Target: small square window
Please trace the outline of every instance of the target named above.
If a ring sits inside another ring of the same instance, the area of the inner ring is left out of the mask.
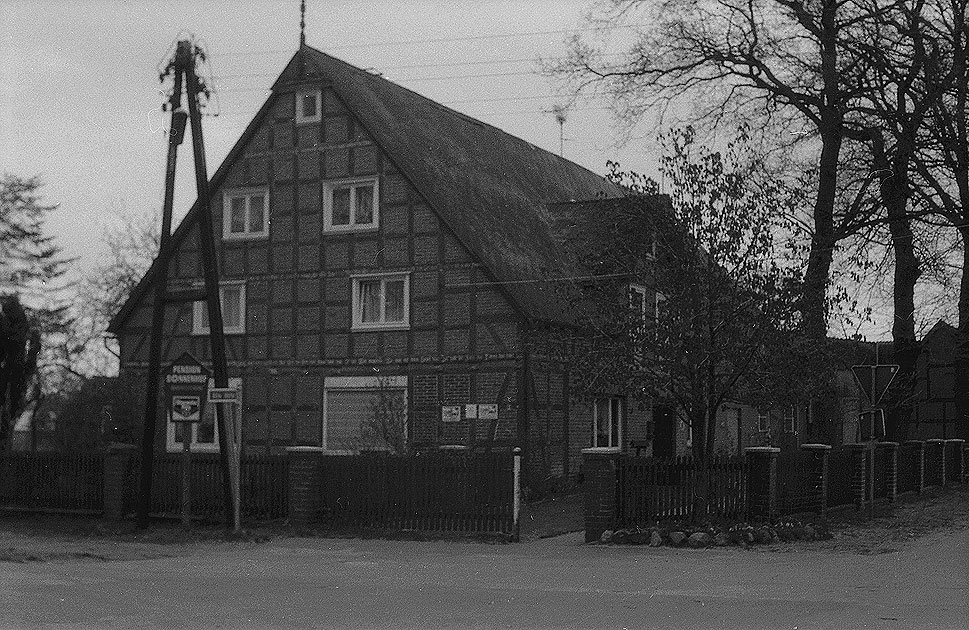
[[[220,287],[220,298],[221,302],[224,334],[241,334],[245,332],[245,284],[241,282],[225,282]],[[209,328],[208,312],[206,302],[200,301],[194,303],[193,314],[193,335],[208,335]]]
[[[352,278],[352,304],[353,318],[352,328],[357,330],[378,329],[400,329],[409,327],[409,274],[390,274],[378,276],[361,276]]]
[[[376,229],[379,221],[378,202],[379,197],[377,179],[372,179],[330,182],[324,184],[324,231],[351,231]]]
[[[317,89],[315,90],[302,90],[296,93],[296,120],[297,124],[301,124],[312,123],[321,121],[321,91]]]
[[[267,212],[269,191],[265,189],[227,190],[224,195],[223,212],[223,239],[227,240],[261,238],[268,236],[268,227]]]

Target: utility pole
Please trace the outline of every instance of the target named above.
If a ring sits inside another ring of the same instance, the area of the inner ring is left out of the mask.
[[[228,387],[227,366],[216,257],[198,98],[205,90],[196,73],[196,57],[204,58],[203,53],[189,40],[180,40],[177,45],[175,56],[162,73],[161,80],[173,74],[175,85],[171,99],[172,121],[169,141],[160,247],[156,265],[155,292],[153,304],[142,447],[140,493],[137,516],[139,529],[147,528],[151,502],[151,480],[158,407],[158,388],[161,372],[161,348],[166,303],[206,300],[214,380],[216,387]],[[200,218],[199,227],[204,275],[204,291],[193,290],[170,293],[167,289],[168,270],[171,256],[171,230],[177,148],[183,140],[186,120],[190,118]],[[219,436],[220,455],[228,525],[237,530],[239,525],[233,507],[234,485],[231,481],[228,455],[229,437],[236,432],[229,426],[221,405],[216,405],[215,413]],[[181,105],[183,79],[190,109],[187,115]],[[191,425],[183,430],[183,444],[191,441]]]

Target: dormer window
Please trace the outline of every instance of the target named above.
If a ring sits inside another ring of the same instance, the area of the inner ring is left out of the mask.
[[[379,195],[377,178],[332,181],[324,183],[324,231],[355,231],[377,229],[379,221],[378,202]]]
[[[296,93],[296,124],[317,123],[321,121],[321,90],[317,89],[311,90],[301,90]]]
[[[269,198],[269,189],[238,189],[225,191],[223,209],[223,240],[267,237],[269,224],[268,218]]]

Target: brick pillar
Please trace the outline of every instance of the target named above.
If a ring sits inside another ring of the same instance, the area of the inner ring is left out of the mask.
[[[898,492],[898,470],[899,464],[898,459],[899,443],[895,442],[879,442],[875,447],[887,451],[885,455],[885,465],[884,472],[887,498],[889,502],[895,502]]]
[[[777,515],[777,459],[780,449],[775,447],[748,447],[744,449],[748,468],[747,497],[747,510],[748,518],[755,518],[769,520]]]
[[[616,518],[617,468],[620,452],[620,447],[595,447],[582,449],[585,492],[584,518],[585,522],[585,542],[594,542],[599,540],[603,532],[615,528]]]
[[[111,520],[119,520],[125,517],[126,500],[129,492],[129,487],[136,480],[127,478],[130,468],[129,463],[137,452],[137,446],[126,444],[111,444],[105,454],[103,462],[103,518]]]
[[[870,450],[867,444],[862,443],[846,444],[845,448],[849,451],[851,459],[851,485],[856,505],[859,510],[863,508],[867,500],[870,500],[868,489],[868,478],[869,470]]]
[[[815,456],[814,465],[811,472],[811,483],[815,492],[819,493],[819,500],[816,508],[817,512],[822,519],[826,518],[828,486],[828,466],[829,454],[832,446],[824,444],[802,444],[800,448],[803,450],[813,452]]]
[[[965,442],[963,439],[948,439],[946,442],[946,454],[947,462],[946,467],[947,483],[962,483],[963,475],[963,453]]]
[[[913,447],[910,449],[911,457],[911,461],[906,462],[905,465],[913,466],[913,475],[915,482],[915,491],[919,493],[923,492],[925,485],[925,443],[920,440],[909,440],[904,443]]]
[[[943,486],[945,483],[945,440],[941,439],[930,439],[926,441],[926,485],[936,485]]]
[[[320,459],[323,449],[319,447],[298,446],[286,448],[289,462],[288,487],[288,518],[291,524],[297,526],[305,526],[317,519],[320,506],[321,486],[321,463]]]
[[[963,445],[961,456],[962,463],[961,468],[963,477],[962,478],[963,482],[969,480],[969,443]]]

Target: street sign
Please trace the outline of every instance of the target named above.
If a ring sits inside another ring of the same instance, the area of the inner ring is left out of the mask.
[[[233,387],[221,388],[213,387],[208,389],[208,401],[215,403],[223,402],[224,403],[239,403],[239,390]]]
[[[899,369],[898,365],[884,364],[886,365],[854,365],[851,369],[856,381],[871,405],[875,406],[881,401],[895,377]]]
[[[164,378],[168,411],[171,422],[200,422],[204,410],[210,372],[195,357],[188,353],[184,353],[164,371]]]

